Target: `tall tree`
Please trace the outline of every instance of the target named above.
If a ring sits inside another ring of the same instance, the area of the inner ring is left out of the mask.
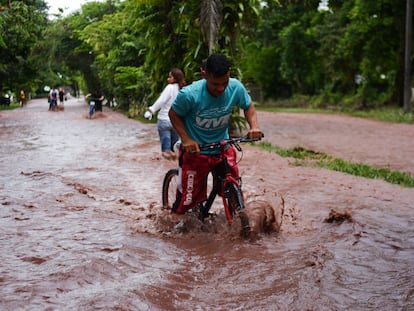
[[[223,19],[223,5],[221,0],[202,0],[201,3],[200,18],[200,22],[201,30],[203,34],[208,47],[208,54],[213,54],[214,47],[217,43],[221,24]]]
[[[10,7],[0,13],[0,91],[6,89],[17,93],[22,88],[29,92],[35,83],[37,70],[37,66],[36,59],[32,57],[32,52],[40,37],[42,29],[47,26],[46,13],[47,6],[43,0],[31,0],[29,1],[13,1]]]

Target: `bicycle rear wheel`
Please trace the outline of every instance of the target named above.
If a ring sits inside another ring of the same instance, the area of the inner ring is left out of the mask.
[[[179,173],[178,169],[174,168],[176,169],[171,169],[166,173],[163,181],[162,190],[162,200],[163,208],[167,209],[171,209],[174,202],[175,202],[177,194],[177,190],[179,182],[178,177],[179,179]]]
[[[232,224],[235,216],[237,215],[239,217],[241,226],[241,233],[243,237],[248,237],[250,233],[250,228],[249,219],[244,211],[245,205],[244,207],[244,202],[241,190],[239,186],[233,183],[228,183],[225,187],[224,191],[226,204],[224,204],[225,211],[228,222]]]

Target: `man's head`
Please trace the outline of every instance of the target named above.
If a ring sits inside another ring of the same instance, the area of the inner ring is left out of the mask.
[[[228,84],[230,76],[230,62],[226,56],[222,54],[213,54],[209,56],[206,62],[204,77],[207,81],[207,88],[210,94],[215,97],[221,96],[224,92]]]

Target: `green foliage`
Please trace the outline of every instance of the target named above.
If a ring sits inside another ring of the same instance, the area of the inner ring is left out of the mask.
[[[401,123],[405,123],[412,124],[414,123],[414,113],[404,113],[402,109],[393,107],[385,107],[383,108],[367,110],[357,110],[349,112],[349,114],[354,116],[374,119],[382,121]]]
[[[130,67],[132,66],[125,67],[117,67],[117,71],[114,76],[114,80],[115,86],[114,91],[117,96],[117,102],[122,110],[129,110],[136,111],[135,115],[136,114],[140,114],[145,111],[144,107],[146,107],[147,91],[149,86],[149,82],[145,79],[145,75],[142,67]]]
[[[294,87],[294,91],[298,93],[303,93],[306,88],[305,82],[308,69],[307,65],[311,63],[310,39],[308,37],[300,23],[293,23],[283,29],[280,35],[281,39],[281,44],[283,48],[281,52],[281,61],[280,70],[281,74],[284,79],[292,82]]]
[[[193,31],[199,31],[194,25],[194,18],[188,13],[195,10],[194,4],[188,4],[178,1],[164,1],[160,0],[146,1],[132,1],[126,1],[126,12],[128,19],[132,24],[133,35],[144,38],[145,45],[141,52],[145,58],[144,69],[149,78],[152,83],[148,91],[150,100],[155,100],[166,83],[166,78],[170,69],[174,67],[181,68],[186,74],[188,67],[193,71],[197,71],[201,60],[196,64],[186,57],[186,53],[192,53],[192,60],[196,54],[193,48],[200,45],[197,35],[194,35]],[[186,40],[187,38],[192,38],[193,49],[192,50]]]
[[[8,106],[4,105],[0,105],[0,111],[3,110],[11,110],[21,107],[19,103],[15,102],[16,103],[12,103]]]
[[[247,73],[249,79],[260,85],[263,91],[263,98],[283,98],[293,90],[294,95],[303,94],[325,98],[332,102],[327,104],[348,105],[342,98],[350,99],[361,108],[373,108],[392,103],[402,105],[404,51],[405,1],[382,0],[384,1],[352,0],[350,1],[329,1],[329,11],[320,11],[316,9],[319,1],[267,1],[260,13],[260,19],[256,32],[255,40],[250,43],[242,67]]]
[[[324,153],[312,151],[299,146],[297,146],[290,148],[284,149],[280,147],[271,144],[270,142],[263,141],[256,144],[262,149],[272,152],[276,153],[283,157],[292,157],[297,159],[308,160],[316,160],[314,159],[320,160],[329,159],[328,155]]]
[[[136,78],[136,70],[133,74],[129,74],[130,69],[143,63],[144,59],[137,56],[145,45],[141,37],[136,37],[133,35],[125,13],[123,12],[116,12],[116,13],[104,15],[99,19],[85,27],[79,34],[79,38],[89,46],[94,56],[94,61],[92,69],[94,69],[94,75],[99,82],[99,86],[108,98],[116,97],[121,109],[128,107],[128,101],[136,102],[143,98],[143,94],[137,97],[136,91],[131,93],[132,89],[138,90],[138,82]],[[130,77],[131,80],[115,77],[116,74]],[[139,76],[143,76],[141,69]],[[131,86],[134,82],[136,85]]]
[[[392,1],[373,2],[363,1],[355,1],[354,6],[349,10],[348,14],[349,22],[345,28],[344,36],[339,44],[346,57],[351,52],[358,65],[357,71],[354,75],[358,75],[362,78],[357,90],[358,94],[362,100],[363,107],[375,106],[386,103],[391,99],[395,90],[395,78],[398,73],[398,58],[402,56],[400,54],[402,41],[395,40],[395,35],[399,33],[403,33],[404,25],[401,21],[392,16],[392,14],[398,14],[395,5],[399,5],[398,2]]]
[[[374,168],[366,164],[360,163],[352,163],[341,159],[335,158],[330,161],[326,162],[319,162],[318,165],[324,168],[349,174],[373,179],[382,179],[390,183],[394,184],[398,184],[405,187],[414,187],[414,178],[409,175],[409,174],[396,171],[392,171],[388,169],[384,168]]]
[[[292,85],[286,80],[282,78],[281,74],[275,75],[275,73],[279,72],[280,64],[280,50],[276,45],[268,46],[260,46],[255,43],[250,43],[246,49],[246,56],[244,57],[242,62],[244,70],[245,80],[259,85],[263,94],[264,99],[275,98],[289,98],[292,94]]]
[[[240,110],[236,107],[234,109],[230,119],[229,126],[229,134],[235,137],[240,135],[247,127],[247,122],[245,118],[240,115]]]
[[[161,91],[165,87],[167,74],[171,68],[176,67],[181,68],[184,72],[188,82],[201,78],[199,70],[200,64],[213,50],[217,52],[224,52],[229,55],[233,62],[233,72],[238,76],[237,64],[239,59],[238,40],[251,30],[245,26],[252,24],[257,18],[255,10],[259,5],[259,1],[201,1],[167,1],[161,0],[145,1],[126,1],[125,10],[128,19],[133,26],[133,35],[144,38],[145,46],[141,51],[144,58],[144,70],[151,84],[148,90],[148,102],[154,101]]]
[[[31,90],[35,83],[38,63],[32,53],[35,46],[39,39],[39,35],[44,27],[46,27],[46,6],[45,1],[12,1],[11,8],[0,13],[0,92],[4,89],[11,90],[17,93],[23,87],[27,93]]]

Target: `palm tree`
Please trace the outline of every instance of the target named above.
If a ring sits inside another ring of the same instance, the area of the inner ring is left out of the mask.
[[[223,18],[223,4],[221,0],[202,0],[201,4],[200,17],[200,25],[205,41],[208,46],[208,54],[210,55],[213,53],[214,45],[216,45],[218,41],[218,37],[220,28]]]

